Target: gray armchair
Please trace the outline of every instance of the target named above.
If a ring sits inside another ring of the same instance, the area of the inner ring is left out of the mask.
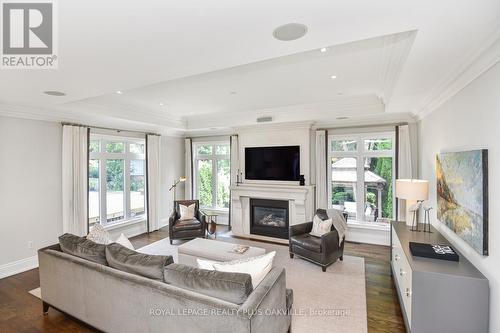
[[[199,200],[184,200],[182,201],[174,201],[174,209],[169,219],[169,234],[170,242],[172,245],[173,239],[193,239],[199,237],[204,237],[206,232],[206,225],[205,216],[199,209]],[[180,220],[180,210],[179,205],[181,204],[185,206],[193,205],[192,204],[196,204],[195,213],[195,218],[188,220]]]
[[[289,229],[289,248],[290,258],[294,258],[295,255],[321,266],[324,273],[327,267],[332,264],[338,259],[343,260],[343,255],[345,236],[339,243],[339,235],[336,229],[332,226],[331,231],[325,234],[321,237],[317,237],[309,235],[312,229],[313,221],[301,224],[292,226]],[[329,219],[325,209],[317,209],[316,213],[322,220]]]

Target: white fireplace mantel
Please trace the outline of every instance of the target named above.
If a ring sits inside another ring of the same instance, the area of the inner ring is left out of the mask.
[[[250,234],[250,198],[259,199],[283,200],[289,202],[289,224],[290,226],[310,221],[312,221],[314,210],[314,186],[283,185],[251,184],[240,184],[231,187],[231,225],[232,233],[237,236],[288,243],[288,240],[257,235]]]

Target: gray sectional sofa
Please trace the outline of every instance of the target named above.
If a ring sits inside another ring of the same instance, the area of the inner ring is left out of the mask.
[[[208,294],[206,281],[188,281],[189,289],[114,268],[106,264],[94,262],[62,251],[60,244],[38,250],[41,292],[45,313],[52,307],[63,312],[97,329],[107,332],[257,332],[286,332],[290,330],[291,318],[289,311],[293,301],[291,290],[286,289],[285,269],[274,267],[258,286],[244,295],[236,294],[241,304],[234,303],[227,300],[228,291],[221,292],[221,296],[217,298],[217,288],[221,288],[221,283],[215,284]],[[172,264],[171,271],[177,274],[174,280],[178,280],[178,274],[193,274],[193,268],[182,268],[182,265]],[[211,275],[205,271],[205,278]]]

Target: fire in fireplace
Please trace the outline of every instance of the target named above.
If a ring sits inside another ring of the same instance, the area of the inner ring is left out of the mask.
[[[288,201],[261,199],[250,199],[250,233],[253,234],[288,239],[289,213],[289,205]]]

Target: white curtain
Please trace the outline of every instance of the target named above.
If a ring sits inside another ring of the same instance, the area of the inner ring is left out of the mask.
[[[398,179],[409,179],[413,178],[412,159],[412,154],[410,134],[410,129],[408,125],[402,125],[398,127]],[[404,200],[398,199],[398,219],[401,221],[406,221],[406,201]]]
[[[62,152],[62,200],[63,222],[63,232],[83,236],[87,234],[88,218],[87,219],[88,201],[88,127],[65,125],[63,127]]]
[[[230,182],[231,186],[237,185],[236,184],[238,179],[239,165],[239,153],[238,136],[233,134],[230,138],[230,149],[231,147],[230,156],[230,169],[231,177]]]
[[[239,169],[239,143],[237,134],[230,136],[230,186],[236,186],[239,176],[238,177]],[[231,193],[230,189],[229,214],[229,230],[231,230],[232,207]]]
[[[148,185],[147,189],[148,201],[148,210],[147,214],[148,218],[148,230],[151,232],[159,229],[160,225],[160,159],[160,151],[161,137],[157,135],[147,135],[147,171]]]
[[[316,168],[315,172],[316,178],[316,208],[328,209],[328,202],[327,197],[328,195],[327,186],[327,133],[325,130],[317,130],[316,133]]]
[[[192,158],[192,141],[190,138],[186,138],[185,141],[185,174],[186,178],[185,185],[185,199],[188,200],[193,199],[193,185]]]

